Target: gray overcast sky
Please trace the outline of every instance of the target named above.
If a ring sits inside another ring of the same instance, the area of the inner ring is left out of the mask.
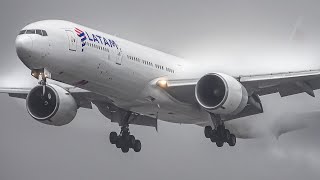
[[[226,146],[220,149],[203,137],[203,128],[190,125],[180,125],[160,122],[159,134],[152,128],[132,126],[132,131],[142,142],[143,148],[141,152],[124,154],[108,142],[109,132],[120,129],[116,124],[112,124],[96,110],[80,110],[75,120],[69,125],[57,128],[38,123],[27,114],[23,101],[10,98],[6,95],[0,95],[0,179],[32,180],[37,179],[55,180],[60,179],[155,179],[236,179],[320,179],[320,148],[318,126],[312,128],[283,135],[278,142],[274,139],[238,140],[237,146],[233,148]],[[67,1],[63,0],[45,1],[26,1],[6,0],[0,2],[0,24],[1,84],[30,82],[29,71],[18,59],[15,52],[14,41],[19,30],[27,24],[38,20],[49,19],[63,19],[78,23],[169,53],[194,60],[210,60],[217,52],[229,50],[228,53],[232,54],[232,50],[255,43],[284,41],[289,38],[293,27],[299,17],[303,17],[303,28],[307,39],[312,43],[319,42],[320,20],[319,1],[295,0],[246,0],[174,1],[170,0],[88,1]],[[304,94],[280,99],[278,95],[271,95],[262,98],[266,114],[240,120],[238,122],[246,121],[259,122],[263,125],[266,122],[294,118],[289,114],[316,112],[312,120],[318,120],[319,98],[311,98]],[[8,78],[16,79],[8,82]]]

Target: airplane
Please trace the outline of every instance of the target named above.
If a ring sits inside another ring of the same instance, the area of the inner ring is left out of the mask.
[[[75,117],[79,108],[85,108],[92,109],[94,104],[104,116],[121,127],[120,133],[112,131],[109,136],[109,141],[126,154],[132,148],[136,153],[141,151],[141,142],[130,133],[129,124],[153,127],[157,129],[159,120],[173,123],[186,124],[193,124],[204,128],[204,136],[221,148],[226,143],[230,146],[236,146],[236,138],[253,138],[244,131],[240,131],[228,123],[238,119],[264,113],[263,106],[260,97],[268,94],[279,93],[281,97],[305,93],[315,98],[314,90],[320,88],[320,78],[319,63],[315,61],[283,61],[262,62],[257,59],[249,63],[245,61],[240,61],[236,64],[220,61],[209,64],[193,62],[146,47],[78,24],[62,20],[44,20],[29,24],[22,29],[17,36],[15,42],[17,55],[27,68],[31,69],[31,76],[37,79],[38,85],[28,88],[24,88],[13,85],[12,87],[0,87],[0,93],[8,93],[10,97],[26,99],[26,108],[31,117],[44,124],[55,126],[62,126],[70,123]]]

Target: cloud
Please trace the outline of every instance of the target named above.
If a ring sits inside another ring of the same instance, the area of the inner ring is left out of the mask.
[[[292,147],[293,146],[288,147],[277,144],[271,146],[269,150],[271,154],[275,157],[280,159],[284,161],[291,162],[299,164],[304,164],[313,169],[317,171],[320,165],[320,158],[319,160],[320,155],[319,148],[315,149],[316,148],[304,147],[306,146],[302,147],[300,145]]]

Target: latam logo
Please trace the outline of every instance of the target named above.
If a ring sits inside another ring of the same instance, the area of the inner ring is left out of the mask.
[[[115,41],[110,39],[108,39],[99,35],[95,34],[93,34],[89,35],[89,33],[85,31],[80,30],[79,28],[75,28],[75,31],[80,38],[81,38],[82,46],[82,50],[83,52],[83,48],[86,44],[86,40],[88,40],[102,45],[107,46],[111,48],[114,48],[119,49],[119,48]]]
[[[87,38],[84,32],[81,30],[77,28],[75,28],[75,31],[80,38],[81,38],[82,46],[82,53],[84,51],[84,47],[86,44],[86,42],[85,42]]]

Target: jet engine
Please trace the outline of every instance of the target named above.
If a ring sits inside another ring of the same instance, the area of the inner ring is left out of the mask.
[[[213,74],[208,74],[202,77],[198,82],[195,88],[195,95],[198,102],[201,106],[209,112],[216,114],[227,115],[232,115],[237,114],[243,110],[247,104],[248,100],[248,94],[246,89],[241,83],[231,76],[225,74],[219,73],[211,73]]]
[[[72,95],[67,91],[61,87],[53,84],[48,85],[44,86],[39,85],[33,88],[29,93],[26,99],[26,105],[28,113],[35,119],[40,122],[46,124],[50,125],[59,126],[65,125],[69,123],[73,120],[76,115],[78,107],[76,102]]]

